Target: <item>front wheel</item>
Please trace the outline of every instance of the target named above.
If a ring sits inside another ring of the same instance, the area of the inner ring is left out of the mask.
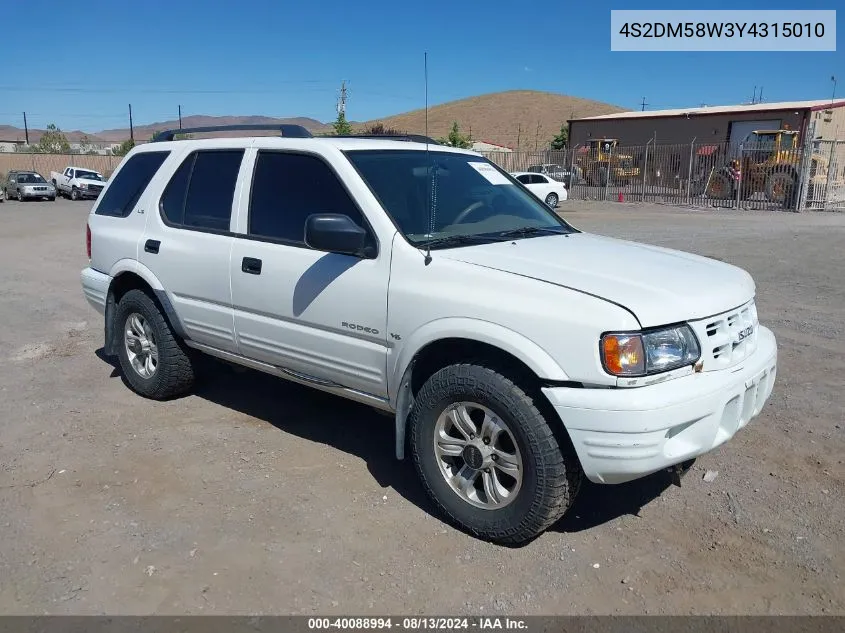
[[[76,201],[79,199],[79,192],[77,188],[73,186],[71,193],[71,200]]]
[[[115,316],[115,326],[119,337],[118,352],[123,375],[131,388],[142,396],[160,400],[183,394],[194,385],[194,368],[186,347],[175,335],[156,304],[147,294],[139,290],[130,290],[119,302]]]
[[[562,516],[573,502],[580,483],[581,470],[573,451],[561,445],[533,398],[508,378],[488,367],[472,364],[460,364],[446,367],[435,373],[422,387],[416,398],[409,422],[411,449],[416,469],[428,494],[441,512],[456,525],[481,538],[506,544],[521,544],[537,536]]]
[[[559,201],[557,193],[549,193],[545,199],[545,202],[550,208],[555,209],[557,206]]]

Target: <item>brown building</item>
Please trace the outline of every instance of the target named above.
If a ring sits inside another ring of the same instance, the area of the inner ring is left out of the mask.
[[[571,147],[577,147],[593,139],[604,138],[618,139],[621,146],[644,145],[650,141],[660,144],[688,144],[695,139],[696,143],[739,143],[753,130],[790,129],[800,131],[803,139],[810,125],[814,123],[814,138],[821,140],[845,140],[845,101],[822,100],[705,107],[684,109],[617,113],[573,120],[569,120],[569,138]]]

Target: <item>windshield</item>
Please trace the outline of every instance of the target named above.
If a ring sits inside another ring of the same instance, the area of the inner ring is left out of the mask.
[[[353,150],[346,153],[348,157],[409,242],[419,247],[430,241],[453,236],[476,236],[488,238],[492,241],[505,238],[500,233],[529,228],[538,230],[521,237],[552,232],[569,233],[576,231],[516,181],[482,157],[457,153],[419,150]],[[435,209],[433,222],[429,211]]]
[[[98,180],[98,181],[103,179],[98,173],[90,171],[77,170],[76,175],[77,178],[81,179]]]
[[[38,174],[34,173],[20,173],[17,178],[18,183],[42,183],[46,182],[45,179]]]

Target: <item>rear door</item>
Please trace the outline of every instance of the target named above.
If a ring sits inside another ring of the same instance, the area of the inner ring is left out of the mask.
[[[235,342],[229,276],[230,255],[233,239],[230,231],[241,166],[245,152],[244,148],[223,142],[219,148],[195,150],[187,153],[165,187],[149,219],[139,250],[139,261],[151,271],[162,284],[190,340],[222,350],[235,352],[237,347]]]

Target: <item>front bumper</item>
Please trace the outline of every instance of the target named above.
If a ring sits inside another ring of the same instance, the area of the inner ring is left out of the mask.
[[[79,197],[87,199],[92,199],[97,198],[100,194],[102,190],[91,190],[78,188]]]
[[[701,455],[724,443],[758,414],[771,394],[776,375],[777,351],[775,337],[769,329],[760,326],[757,350],[738,367],[717,371],[696,373],[662,383],[636,388],[579,389],[575,388],[543,388],[544,392],[566,427],[587,478],[596,483],[620,483],[635,479]]]
[[[33,199],[38,198],[53,198],[57,195],[54,189],[53,190],[39,191],[31,191],[23,190],[20,192],[23,198]]]

